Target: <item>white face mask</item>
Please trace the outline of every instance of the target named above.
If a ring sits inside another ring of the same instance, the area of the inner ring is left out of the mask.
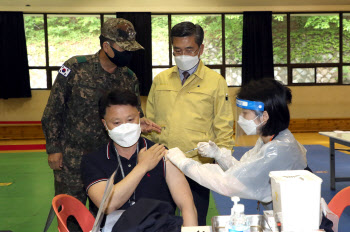
[[[130,147],[135,144],[138,140],[140,136],[141,132],[141,129],[140,124],[130,123],[126,123],[121,125],[110,130],[107,128],[109,136],[114,142],[123,147]]]
[[[176,64],[181,70],[186,71],[191,69],[199,62],[199,58],[198,55],[194,56],[184,55],[179,55],[181,56],[176,56],[174,57]]]
[[[254,119],[252,120],[248,120],[243,117],[240,114],[239,119],[237,122],[239,125],[247,135],[256,135],[257,133],[257,127],[261,125],[263,122],[258,125],[256,125],[254,121],[258,116]]]

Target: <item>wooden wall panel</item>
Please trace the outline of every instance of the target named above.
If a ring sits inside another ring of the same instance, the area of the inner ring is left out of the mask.
[[[5,140],[13,139],[11,140],[22,139],[43,139],[44,135],[42,130],[42,126],[37,124],[32,125],[28,124],[29,125],[0,125],[0,140]]]
[[[293,132],[310,132],[329,131],[339,130],[346,131],[350,131],[350,118],[346,118],[342,119],[291,119],[289,129]]]

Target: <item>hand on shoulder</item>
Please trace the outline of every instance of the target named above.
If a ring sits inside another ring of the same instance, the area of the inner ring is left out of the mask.
[[[156,167],[156,166],[166,153],[166,149],[165,149],[164,145],[158,144],[154,144],[153,146],[146,150],[146,148],[141,149],[138,155],[138,165],[140,165],[145,168],[146,172],[151,170]]]

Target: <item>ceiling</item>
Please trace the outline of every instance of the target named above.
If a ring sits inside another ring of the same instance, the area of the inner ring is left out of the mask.
[[[1,11],[22,11],[28,13],[92,13],[90,12],[101,13],[128,12],[145,12],[160,13],[165,12],[169,13],[204,12],[231,12],[254,11],[264,11],[264,10],[277,12],[300,11],[350,11],[350,0],[178,0],[174,1],[160,0],[72,0],[0,0],[0,7]]]

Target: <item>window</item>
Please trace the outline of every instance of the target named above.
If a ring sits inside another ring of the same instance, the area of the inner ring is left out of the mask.
[[[343,84],[350,84],[350,66],[343,66]]]
[[[287,53],[287,15],[285,14],[274,14],[272,18],[272,26],[273,48],[273,57],[275,66],[274,69],[274,76],[276,80],[280,81],[287,86],[288,82]]]
[[[26,37],[30,72],[30,81],[32,89],[50,89],[55,79],[61,65],[72,56],[96,53],[99,49],[99,38],[101,26],[101,18],[107,19],[116,15],[108,15],[92,14],[79,14],[75,15],[65,14],[25,14],[24,16]]]
[[[290,19],[290,35],[291,63],[339,63],[339,14],[291,14]]]
[[[288,13],[286,14],[273,14],[273,20],[272,24],[275,74],[275,79],[279,80],[288,85],[313,85],[336,84],[349,84],[348,76],[348,66],[344,66],[350,61],[350,47],[346,41],[350,38],[350,27],[349,14],[337,13]],[[343,36],[341,41],[341,35]]]
[[[222,64],[222,28],[221,15],[171,15],[171,27],[172,27],[181,22],[185,21],[189,21],[195,24],[201,25],[204,31],[204,41],[203,41],[205,52],[203,53],[201,58],[206,65],[218,65]],[[173,61],[174,64],[174,58]]]
[[[169,55],[167,51],[169,51],[169,44],[168,17],[165,15],[152,15],[152,23],[151,21],[152,29],[152,62],[153,66],[164,66],[168,67],[169,65],[170,60],[169,59]],[[154,70],[153,68],[153,77],[162,71],[158,72],[159,68],[155,68]]]
[[[45,35],[44,26],[44,18],[42,14],[35,15],[33,14],[24,14],[24,20],[26,39],[28,58],[28,63],[30,67],[29,73],[30,75],[30,84],[32,89],[40,88],[45,89],[47,88],[47,83],[46,70],[39,68],[44,68],[46,65]],[[38,69],[32,69],[32,67],[36,67]]]
[[[66,60],[75,55],[92,54],[99,50],[99,39],[101,23],[99,15],[47,15],[48,41],[49,66],[61,66]]]
[[[229,86],[240,86],[242,82],[242,53],[243,21],[243,15],[239,14],[226,14],[225,17],[225,59],[225,65],[226,63],[225,72],[225,77],[226,81]]]
[[[344,65],[342,71],[343,76],[342,83],[345,84],[350,84],[350,13],[345,13],[347,14],[343,14],[343,20],[342,22],[343,26],[342,35],[343,45],[342,49],[343,55],[343,61]]]
[[[343,12],[333,13],[326,13],[277,13],[272,16],[272,29],[274,60],[274,77],[286,85],[329,85],[350,84],[350,13]],[[60,66],[69,58],[76,55],[93,54],[99,50],[99,38],[101,25],[106,19],[117,16],[114,14],[31,14],[24,14],[25,27],[30,74],[31,89],[51,89]],[[243,14],[235,13],[228,13],[222,14],[152,14],[152,61],[153,77],[165,70],[175,65],[172,53],[172,47],[169,40],[171,27],[182,21],[189,21],[200,24],[203,28],[205,33],[204,40],[205,49],[201,59],[209,67],[225,77],[228,86],[240,86],[242,82],[242,50],[243,28]]]

